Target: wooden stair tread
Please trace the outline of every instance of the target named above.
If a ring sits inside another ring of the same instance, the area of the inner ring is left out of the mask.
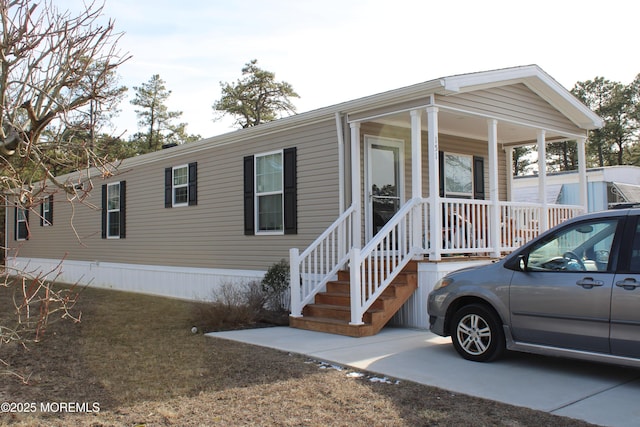
[[[331,309],[343,311],[350,311],[350,307],[330,304],[316,303],[312,303],[314,304],[309,304],[311,305],[318,308]],[[371,308],[366,311],[370,313],[380,312],[383,310],[372,308]]]

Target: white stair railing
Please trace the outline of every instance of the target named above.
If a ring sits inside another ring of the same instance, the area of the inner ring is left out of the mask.
[[[416,239],[414,231],[417,228],[427,230],[422,222],[425,216],[424,211],[429,201],[419,198],[415,198],[406,203],[373,238],[362,250],[356,248],[352,249],[350,258],[351,302],[351,325],[363,325],[363,315],[367,310],[415,255],[420,254],[424,252],[422,236]]]
[[[339,270],[346,265],[349,259],[349,251],[353,245],[354,227],[354,208],[350,207],[304,251],[300,254],[297,248],[290,249],[290,274],[291,296],[291,317],[301,317],[303,307],[312,301],[316,294],[324,289],[327,282],[333,279]]]

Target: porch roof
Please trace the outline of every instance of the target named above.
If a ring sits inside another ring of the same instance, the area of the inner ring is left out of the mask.
[[[600,128],[604,125],[604,121],[549,75],[536,65],[523,66],[451,76],[443,79],[444,83],[443,94],[463,93],[498,86],[522,83],[563,113],[578,127],[588,130]]]

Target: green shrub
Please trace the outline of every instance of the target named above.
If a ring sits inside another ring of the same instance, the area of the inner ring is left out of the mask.
[[[276,310],[286,310],[288,305],[284,300],[284,297],[289,288],[290,283],[289,264],[287,260],[283,259],[276,263],[270,266],[262,280],[261,287],[266,297],[266,303],[269,308]]]

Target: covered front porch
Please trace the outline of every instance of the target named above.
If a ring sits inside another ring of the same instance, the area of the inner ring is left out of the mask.
[[[585,156],[586,130],[569,125],[570,120],[561,120],[557,112],[540,114],[542,106],[551,107],[544,100],[536,99],[535,116],[528,121],[531,105],[519,106],[515,112],[507,111],[499,100],[532,97],[530,88],[521,82],[509,82],[510,93],[487,89],[487,81],[470,82],[453,79],[439,92],[431,89],[429,95],[421,97],[418,88],[414,88],[415,99],[402,99],[390,105],[337,114],[338,134],[347,136],[349,143],[344,143],[344,193],[340,195],[345,207],[337,220],[314,242],[301,253],[296,247],[290,251],[292,320],[311,315],[304,307],[313,305],[317,294],[327,292],[327,283],[348,281],[349,326],[356,327],[365,325],[364,315],[379,301],[410,262],[437,263],[454,259],[462,262],[500,258],[556,224],[586,211],[587,191]],[[546,162],[538,162],[539,192],[541,203],[515,203],[510,200],[514,147],[535,144],[539,158],[545,159],[546,143],[572,139],[578,142],[580,189],[580,206],[554,205],[546,202]],[[490,108],[485,104],[491,96],[495,105]],[[424,286],[425,279],[417,277],[417,286]],[[459,89],[463,83],[477,91]],[[427,315],[418,308],[414,316]],[[482,91],[483,105],[477,94]]]

